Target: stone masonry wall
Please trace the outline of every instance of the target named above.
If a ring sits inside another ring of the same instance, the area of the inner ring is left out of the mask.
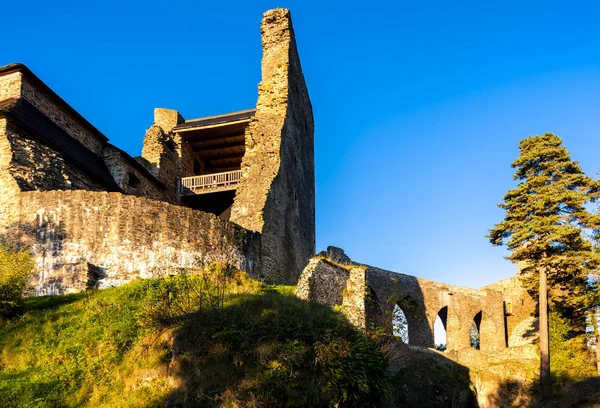
[[[362,295],[353,294],[354,309],[359,310],[366,320],[362,327],[380,326],[391,329],[392,325],[392,313],[395,305],[399,305],[405,314],[408,324],[409,345],[425,347],[434,347],[434,323],[442,308],[447,308],[446,323],[446,345],[448,350],[470,349],[470,330],[473,325],[475,316],[481,311],[480,333],[481,351],[494,351],[506,348],[502,292],[489,289],[477,290],[435,282],[407,275],[392,272],[373,267],[353,264],[341,265],[321,257],[314,257],[303,272],[298,283],[297,295],[302,298],[314,300],[331,306],[346,304],[350,288]]]
[[[15,223],[18,213],[16,207],[17,201],[16,196],[20,190],[18,184],[9,172],[13,158],[11,144],[6,134],[8,124],[6,119],[0,118],[0,235],[5,235],[9,233],[8,229]]]
[[[119,149],[109,144],[104,148],[104,160],[111,174],[115,181],[124,193],[141,197],[164,201],[175,204],[177,201],[176,191],[167,189],[156,180],[145,166],[127,155]]]
[[[71,163],[64,160],[61,154],[37,140],[31,137],[23,131],[7,122],[4,135],[9,143],[11,159],[9,167],[4,169],[12,176],[22,191],[38,190],[42,191],[60,189],[66,190],[75,189],[81,189],[101,192],[104,188]]]
[[[506,321],[508,344],[510,347],[519,346],[536,342],[538,338],[538,319],[536,315],[537,307],[537,300],[533,298],[521,284],[518,277],[517,276],[503,280],[482,288],[500,291],[504,299],[504,303],[512,305],[512,313],[506,317]]]
[[[122,284],[137,278],[155,277],[176,273],[182,269],[219,261],[230,263],[254,275],[260,269],[260,237],[213,215],[148,199],[116,193],[77,191],[50,191],[46,192],[25,192],[18,195],[19,215],[18,236],[23,245],[30,248],[34,254],[38,274],[32,282],[31,294],[54,294],[84,290],[88,286],[104,287]]]
[[[16,98],[21,97],[21,91],[22,73],[16,72],[5,76],[0,77],[0,101],[7,99]]]
[[[296,294],[300,299],[311,300],[333,307],[339,306],[341,311],[352,324],[362,329],[366,329],[365,310],[365,268],[358,266],[351,266],[347,267],[336,264],[326,259],[320,258],[312,258],[301,275],[296,290]]]
[[[482,317],[480,328],[481,350],[488,351],[506,348],[503,305],[501,292],[492,290],[477,290],[435,282],[407,275],[392,272],[368,266],[367,273],[367,283],[378,300],[383,315],[390,316],[395,304],[400,304],[407,317],[410,344],[430,347],[434,347],[434,324],[439,312],[447,306],[446,329],[446,345],[448,350],[470,349],[470,331],[476,315],[481,311]],[[392,317],[388,317],[390,325]]]
[[[246,131],[246,151],[242,163],[242,180],[237,190],[231,213],[231,220],[250,230],[262,232],[263,266],[267,279],[294,284],[315,250],[314,155],[313,117],[312,110],[297,51],[289,10],[275,9],[265,13],[261,26],[263,50],[262,73],[256,112]]]
[[[423,357],[427,355],[434,356],[439,360],[465,369],[476,391],[478,407],[487,408],[498,407],[496,396],[499,384],[514,382],[532,384],[538,374],[539,354],[537,346],[527,342],[511,342],[507,348],[504,337],[503,316],[503,299],[516,302],[524,293],[516,278],[508,279],[478,290],[454,286],[370,267],[353,264],[343,251],[330,247],[327,252],[350,264],[341,264],[321,256],[313,258],[303,272],[298,283],[296,294],[300,299],[311,300],[337,308],[358,328],[369,329],[374,325],[391,328],[393,304],[400,304],[408,321],[409,345],[395,344],[391,353],[393,366],[408,366],[416,364],[428,364]],[[448,307],[446,330],[447,350],[443,352],[433,351],[434,321],[442,307]],[[480,336],[481,346],[479,350],[469,346],[469,330],[478,311],[482,311]],[[516,318],[523,320],[531,310],[527,303],[514,310]]]

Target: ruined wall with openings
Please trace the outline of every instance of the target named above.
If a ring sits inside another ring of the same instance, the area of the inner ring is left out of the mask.
[[[393,310],[396,304],[401,307],[407,320],[408,345],[399,336],[396,342],[383,346],[391,361],[392,370],[404,370],[424,364],[431,364],[433,360],[462,371],[467,375],[476,391],[477,405],[483,408],[498,406],[496,398],[500,384],[515,383],[533,384],[539,368],[539,352],[537,346],[532,343],[529,332],[519,330],[520,325],[528,325],[536,307],[526,299],[528,295],[516,278],[508,279],[478,290],[444,284],[354,263],[339,248],[331,247],[327,251],[312,259],[301,275],[296,292],[297,297],[307,300],[311,300],[337,308],[358,328],[369,330],[380,327],[392,334]],[[434,351],[434,323],[441,308],[446,308],[446,351]],[[470,345],[470,329],[478,312],[482,313],[480,325],[480,348],[476,349]],[[507,345],[506,317],[513,318],[511,339]],[[505,302],[513,302],[511,316],[505,316],[504,307]],[[537,337],[537,328],[528,326],[532,330]],[[332,256],[335,260],[325,258],[326,254]]]
[[[289,10],[275,9],[265,13],[261,26],[263,50],[262,75],[255,115],[251,121],[246,132],[246,150],[242,163],[242,181],[237,190],[231,213],[231,220],[251,230],[261,232],[263,236],[263,265],[265,278],[294,284],[315,250],[314,155],[314,128],[312,110],[298,55]]]
[[[103,287],[123,284],[137,278],[158,277],[179,272],[183,268],[191,268],[214,262],[227,262],[255,276],[260,267],[260,236],[221,219],[213,215],[149,199],[116,193],[79,191],[51,191],[47,192],[25,192],[18,195],[19,216],[17,236],[21,243],[32,250],[36,263],[37,276],[32,282],[31,291],[36,294],[55,294],[83,290],[92,285]]]
[[[445,325],[447,350],[472,349],[470,331],[474,323],[479,325],[480,351],[493,352],[532,343],[531,333],[537,332],[537,327],[531,326],[531,319],[535,313],[535,304],[516,278],[505,280],[478,290],[436,282],[365,265],[354,264],[339,248],[330,247],[327,253],[335,254],[340,261],[333,261],[320,254],[311,260],[299,279],[297,296],[332,306],[344,304],[343,298],[350,284],[351,270],[361,269],[364,276],[360,289],[363,293],[362,313],[366,322],[366,327],[375,326],[383,327],[391,332],[394,307],[399,306],[407,318],[409,344],[422,347],[434,347],[434,324],[439,314]],[[510,303],[511,315],[505,312],[506,303]],[[529,330],[519,330],[523,326]]]

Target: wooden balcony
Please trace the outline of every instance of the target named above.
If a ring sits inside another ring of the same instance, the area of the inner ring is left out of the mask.
[[[206,194],[224,191],[235,190],[239,184],[241,179],[241,170],[194,176],[182,178],[179,188],[179,195],[191,195]]]

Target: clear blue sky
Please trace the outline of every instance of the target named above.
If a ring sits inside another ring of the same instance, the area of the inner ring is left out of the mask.
[[[260,20],[263,11],[276,7],[291,8],[301,58],[315,114],[318,250],[330,245],[342,246],[353,259],[392,270],[452,284],[477,287],[511,276],[516,268],[503,258],[505,250],[492,247],[483,236],[504,214],[496,206],[513,183],[510,163],[517,157],[520,138],[549,131],[559,134],[575,159],[592,175],[600,168],[600,6],[594,1],[562,2],[501,1],[445,2],[326,2],[322,1],[158,2],[59,2],[8,2],[2,5],[4,38],[0,53],[0,65],[22,61],[113,141],[134,156],[139,155],[145,130],[151,125],[153,107],[173,108],[190,118],[254,107],[260,78]]]

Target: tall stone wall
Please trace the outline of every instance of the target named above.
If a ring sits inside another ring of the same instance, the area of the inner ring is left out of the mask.
[[[178,272],[183,268],[191,268],[214,262],[224,262],[233,264],[253,275],[260,269],[260,235],[245,230],[213,215],[149,199],[115,193],[80,191],[47,191],[18,193],[18,238],[22,244],[31,249],[37,265],[37,276],[32,282],[31,292],[37,294],[55,294],[82,290],[90,286],[103,287],[122,284],[137,278],[157,277]]]
[[[298,55],[289,10],[275,9],[265,13],[261,26],[263,50],[262,69],[262,80],[260,84],[256,112],[246,131],[246,150],[242,163],[242,181],[237,190],[231,213],[231,220],[248,229],[263,233],[263,269],[268,279],[290,283],[295,283],[304,267],[315,251],[315,229],[314,130],[312,110]]]

